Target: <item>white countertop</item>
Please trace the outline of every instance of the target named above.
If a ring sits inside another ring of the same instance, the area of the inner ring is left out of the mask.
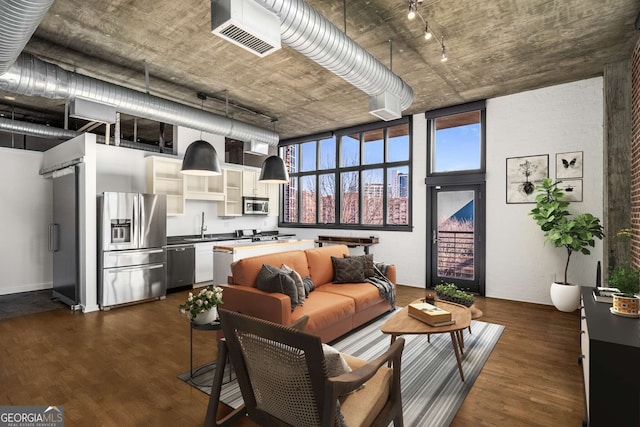
[[[235,243],[215,245],[213,246],[214,250],[234,251],[238,251],[250,249],[260,248],[277,247],[281,247],[289,245],[298,245],[302,243],[310,243],[313,247],[314,243],[312,240],[296,240],[293,239],[289,240],[279,240],[263,241],[251,242]]]

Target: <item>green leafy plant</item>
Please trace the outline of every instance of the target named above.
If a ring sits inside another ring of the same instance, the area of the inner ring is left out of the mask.
[[[186,314],[188,313],[191,319],[195,318],[197,315],[206,311],[217,305],[223,304],[222,296],[223,292],[223,288],[216,286],[210,285],[205,288],[201,289],[200,292],[194,295],[192,292],[189,292],[186,302],[178,306],[181,313]]]
[[[616,233],[616,237],[622,241],[625,247],[625,256],[622,262],[618,265],[613,267],[610,272],[608,282],[609,286],[616,288],[627,297],[632,297],[640,291],[640,271],[635,267],[631,263],[629,255],[629,246],[632,235],[632,230],[625,228]]]
[[[434,288],[439,299],[455,302],[467,306],[471,306],[474,302],[474,295],[466,292],[458,288],[455,284],[451,283],[442,283],[434,287]]]
[[[564,192],[558,187],[561,181],[554,182],[549,178],[545,178],[536,188],[538,193],[536,197],[536,207],[529,212],[544,233],[546,240],[550,242],[557,248],[564,247],[567,253],[563,284],[568,284],[567,276],[570,259],[575,251],[586,255],[590,254],[589,248],[595,246],[595,239],[601,239],[604,235],[602,226],[598,218],[589,213],[578,214],[572,217],[568,209],[569,203],[563,200]]]

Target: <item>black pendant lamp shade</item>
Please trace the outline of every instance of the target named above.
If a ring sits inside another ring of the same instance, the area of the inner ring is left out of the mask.
[[[211,176],[221,174],[221,168],[217,153],[214,147],[206,141],[202,140],[198,140],[189,145],[186,150],[182,164],[181,173],[188,175]]]
[[[274,155],[265,159],[263,163],[260,176],[259,181],[267,183],[284,184],[289,183],[289,177],[287,169],[283,159],[278,156]]]

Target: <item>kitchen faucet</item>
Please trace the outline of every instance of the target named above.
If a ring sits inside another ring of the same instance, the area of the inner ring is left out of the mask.
[[[203,210],[202,214],[201,225],[201,238],[204,239],[204,233],[207,229],[207,227],[205,224],[205,214]]]

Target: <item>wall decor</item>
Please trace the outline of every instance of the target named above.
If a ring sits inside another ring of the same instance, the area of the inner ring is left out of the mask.
[[[506,201],[508,204],[515,203],[535,203],[535,186],[540,183],[542,179],[548,177],[549,163],[549,155],[541,155],[507,158],[506,161]]]
[[[578,151],[574,152],[556,153],[556,179],[561,180],[567,178],[583,178],[583,151]]]
[[[565,193],[564,201],[571,202],[583,202],[583,183],[582,179],[574,179],[570,180],[564,179],[558,187]]]

